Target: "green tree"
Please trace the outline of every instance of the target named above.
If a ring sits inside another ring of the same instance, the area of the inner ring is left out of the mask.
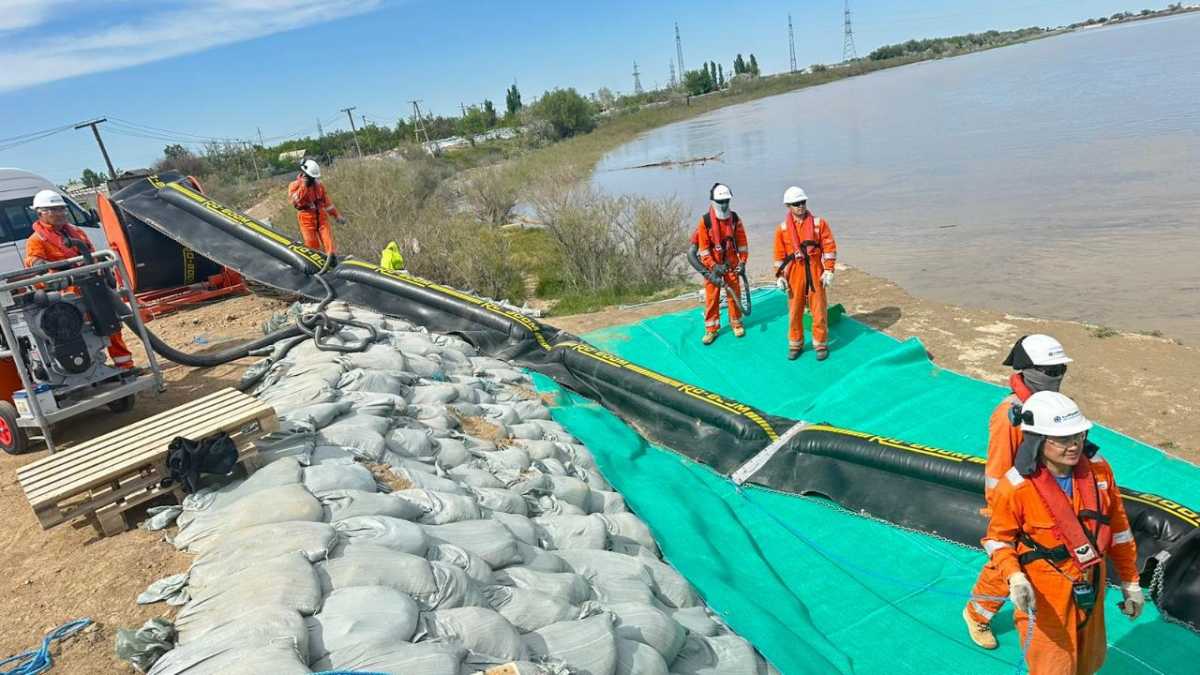
[[[746,72],[746,65],[742,55],[738,53],[734,62],[734,75],[738,75],[742,74]]]
[[[466,111],[459,123],[459,133],[474,144],[474,136],[482,133],[488,129],[487,122],[487,117],[484,111],[477,106],[472,106],[466,109]]]
[[[709,71],[710,77],[715,87],[718,81],[717,70],[715,62],[710,61],[707,67]]]
[[[565,138],[590,131],[595,128],[594,107],[590,101],[581,95],[573,88],[557,89],[546,92],[533,108],[534,117],[550,124],[556,138]]]
[[[723,71],[723,65],[718,63],[718,77],[717,84],[719,89],[725,87],[725,77]]]
[[[483,113],[486,124],[486,128],[490,129],[496,126],[497,122],[497,113],[493,103],[489,99],[485,99],[483,105]]]
[[[751,53],[748,67],[748,71],[750,75],[754,77],[759,77],[760,73],[759,65],[754,54]]]
[[[104,172],[96,172],[89,168],[86,168],[82,173],[81,182],[88,187],[92,188],[97,187],[107,179]]]
[[[515,82],[506,92],[506,110],[508,115],[512,116],[516,114],[521,110],[523,106],[520,93]]]
[[[685,91],[690,95],[699,95],[714,91],[715,85],[707,68],[703,66],[701,69],[688,71],[684,74],[683,83]]]

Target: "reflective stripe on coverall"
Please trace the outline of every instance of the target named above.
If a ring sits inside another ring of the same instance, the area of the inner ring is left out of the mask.
[[[712,223],[712,232],[706,226],[705,217],[700,218],[694,237],[698,247],[697,253],[703,265],[711,271],[716,264],[723,263],[728,267],[723,279],[731,295],[727,299],[727,307],[731,325],[738,327],[742,325],[741,314],[733,298],[740,293],[740,279],[734,271],[738,264],[744,265],[748,259],[748,246],[745,231],[736,212],[730,212],[730,218],[723,220],[718,219],[714,209],[710,207],[708,218]],[[704,316],[706,332],[716,332],[720,326],[720,306],[721,288],[705,279],[705,305]],[[736,250],[729,250],[731,241]]]
[[[290,202],[297,210],[298,223],[306,246],[329,253],[335,252],[333,237],[329,217],[340,218],[340,214],[329,198],[323,183],[316,181],[310,186],[306,184],[306,176],[301,174],[288,187]]]
[[[796,255],[784,270],[789,290],[789,347],[795,349],[803,346],[804,338],[803,315],[806,305],[812,317],[813,346],[824,349],[828,342],[827,303],[825,288],[820,281],[823,271],[834,271],[837,255],[836,243],[827,222],[810,213],[806,214],[804,221],[796,227],[790,212],[776,231],[774,247],[774,259],[776,270],[789,256]],[[804,241],[819,241],[819,247],[806,246],[807,251],[799,251],[799,244]],[[811,290],[808,284],[810,277],[812,282]]]
[[[1104,619],[1105,567],[1103,562],[1091,570],[1098,570],[1095,605],[1089,616],[1077,607],[1072,586],[1074,581],[1091,578],[1091,571],[1083,572],[1072,557],[1052,565],[1048,560],[1036,560],[1022,566],[1018,556],[1033,549],[1018,540],[1022,532],[1043,548],[1054,548],[1061,544],[1055,532],[1055,523],[1050,511],[1030,480],[1023,478],[1013,467],[995,488],[992,503],[992,516],[983,544],[1004,579],[1019,571],[1025,572],[1034,590],[1036,617],[1032,642],[1026,656],[1029,672],[1036,675],[1091,675],[1103,665],[1107,650]],[[1113,541],[1106,552],[1123,583],[1137,583],[1136,545],[1111,468],[1097,453],[1090,461],[1090,472],[1096,483],[1101,513],[1108,517]],[[1015,614],[1016,634],[1025,635],[1029,616],[1018,610]],[[1081,508],[1081,478],[1075,477],[1072,505],[1077,514]]]
[[[42,262],[54,262],[78,256],[81,252],[67,245],[62,236],[54,231],[54,227],[39,221],[34,224],[34,231],[28,239],[25,261],[26,268]],[[107,351],[115,367],[122,369],[134,368],[132,355],[123,339],[123,328],[108,337],[109,343]],[[94,251],[94,247],[85,233],[80,229],[68,224],[62,228],[70,238],[78,240],[90,251]]]
[[[995,489],[1008,470],[1012,468],[1015,455],[1023,439],[1023,433],[1019,425],[1014,425],[1009,417],[1012,406],[1021,401],[1015,393],[1005,398],[994,410],[989,420],[989,436],[985,474],[985,497],[987,505],[982,511],[983,517],[990,517]],[[968,603],[968,612],[977,623],[987,624],[1004,604],[1004,600],[979,599],[979,596],[1005,597],[1009,594],[1006,577],[1002,576],[991,558],[982,569],[971,594],[977,597]]]

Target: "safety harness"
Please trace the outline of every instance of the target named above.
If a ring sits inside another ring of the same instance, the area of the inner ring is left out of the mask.
[[[736,212],[730,210],[730,234],[724,238],[720,237],[719,227],[715,227],[711,208],[703,215],[703,223],[713,247],[712,252],[721,254],[718,262],[729,264],[726,260],[726,253],[732,251],[735,259],[734,266],[739,262],[736,235],[738,230],[743,227],[741,220]],[[718,257],[714,255],[714,259]]]
[[[792,215],[788,212],[786,223],[786,233],[793,252],[788,254],[781,262],[776,272],[776,277],[781,276],[788,265],[794,261],[800,261],[804,267],[807,292],[812,292],[814,288],[809,261],[813,255],[820,255],[823,250],[819,241],[809,239],[801,240],[797,229],[797,225]],[[817,226],[817,217],[810,213],[808,217],[813,220],[814,237]],[[816,249],[814,253],[809,249]]]

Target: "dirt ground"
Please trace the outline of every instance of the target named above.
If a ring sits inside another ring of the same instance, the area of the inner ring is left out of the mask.
[[[1022,334],[1042,331],[1060,338],[1075,361],[1063,390],[1079,400],[1089,416],[1186,459],[1200,462],[1200,349],[1167,339],[1133,334],[1107,335],[1096,327],[952,307],[915,298],[893,284],[850,268],[840,271],[830,301],[844,303],[850,315],[900,339],[919,337],[938,364],[974,377],[1002,384],[1009,372],[1000,363],[1014,340]],[[91,617],[97,625],[55,649],[56,672],[94,675],[135,671],[114,656],[115,629],[137,627],[151,617],[173,613],[162,604],[139,607],[134,600],[152,581],[187,569],[191,559],[162,540],[162,534],[137,530],[98,540],[90,528],[76,529],[68,525],[42,531],[15,479],[16,468],[45,456],[42,451],[20,456],[0,456],[0,570],[0,657],[35,647],[45,633],[73,618]],[[190,351],[220,348],[224,342],[261,336],[261,323],[286,303],[253,297],[241,297],[155,320],[149,326],[172,346]],[[66,447],[236,383],[249,360],[203,371],[164,363],[168,390],[157,397],[143,397],[133,411],[120,416],[98,411],[57,430],[56,442]],[[634,308],[550,318],[548,323],[578,333],[698,306],[694,298]],[[139,363],[145,363],[144,352],[136,339],[128,339]]]

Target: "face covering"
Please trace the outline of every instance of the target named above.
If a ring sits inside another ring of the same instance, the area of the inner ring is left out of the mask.
[[[1028,368],[1021,371],[1023,380],[1033,393],[1041,391],[1059,391],[1064,376],[1054,377],[1046,374],[1034,368]]]
[[[724,220],[729,218],[730,212],[730,204],[728,203],[722,204],[713,200],[713,205],[714,211],[719,219]]]

